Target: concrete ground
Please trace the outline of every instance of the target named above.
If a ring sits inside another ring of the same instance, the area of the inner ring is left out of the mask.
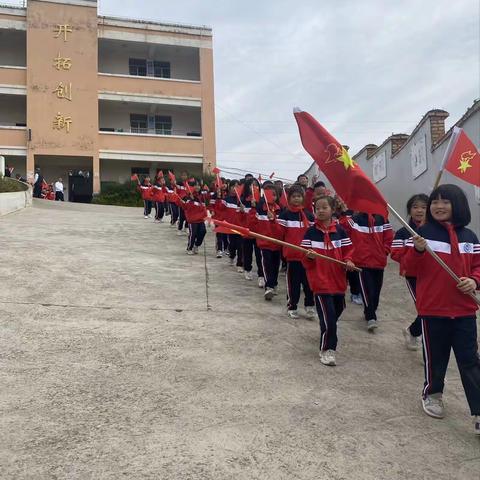
[[[185,239],[177,237],[167,225],[144,220],[139,209],[35,201],[33,208],[0,218],[0,479],[249,479],[357,479],[480,479],[480,439],[473,435],[471,421],[453,355],[445,395],[448,416],[442,421],[426,417],[420,409],[420,393],[423,380],[421,353],[405,350],[400,332],[414,316],[412,303],[394,265],[388,268],[381,306],[381,327],[375,335],[366,333],[360,308],[349,304],[339,326],[340,341],[337,368],[324,367],[318,361],[319,323],[285,317],[283,295],[270,303],[263,301],[261,291],[229,267],[226,260],[214,258],[213,235],[208,236],[205,250],[195,257],[185,256]]]

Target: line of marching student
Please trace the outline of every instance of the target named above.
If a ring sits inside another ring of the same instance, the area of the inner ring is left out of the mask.
[[[263,288],[265,301],[272,301],[277,294],[278,277],[283,262],[285,268],[287,292],[287,315],[298,320],[300,296],[303,289],[306,319],[314,319],[316,310],[320,324],[320,362],[328,366],[336,366],[337,322],[345,308],[345,292],[349,283],[352,303],[363,306],[367,331],[373,332],[379,327],[377,312],[388,255],[400,265],[400,275],[405,279],[418,313],[412,323],[402,331],[407,349],[415,350],[423,346],[425,380],[422,395],[422,406],[425,413],[434,418],[443,418],[445,414],[443,399],[444,381],[451,351],[455,354],[464,389],[474,422],[474,432],[480,436],[480,362],[478,352],[476,314],[477,305],[469,295],[480,288],[480,244],[475,233],[467,228],[471,217],[468,201],[463,191],[455,185],[443,185],[435,189],[430,196],[419,194],[409,198],[407,205],[410,226],[419,234],[412,238],[407,229],[402,228],[395,234],[387,219],[377,215],[349,211],[340,198],[330,195],[322,181],[310,186],[307,176],[301,174],[294,185],[285,186],[280,182],[267,181],[262,183],[251,175],[239,180],[218,179],[210,188],[182,173],[179,183],[170,172],[170,186],[160,176],[152,187],[148,178],[139,186],[145,202],[145,219],[150,217],[151,202],[155,203],[157,221],[161,221],[167,211],[171,216],[170,225],[178,229],[179,236],[188,228],[187,255],[197,255],[206,233],[205,221],[208,210],[212,217],[308,249],[308,254],[269,241],[246,238],[221,226],[215,226],[217,258],[227,257],[247,281],[253,281],[253,260],[255,256],[259,288]],[[461,280],[457,286],[444,270],[425,251],[427,244],[458,274]],[[314,256],[314,252],[345,262],[346,267]],[[360,273],[353,271],[355,266],[362,268]]]

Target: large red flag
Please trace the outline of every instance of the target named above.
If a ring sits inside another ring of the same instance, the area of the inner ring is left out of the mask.
[[[372,214],[379,214],[386,218],[388,217],[388,211],[387,202],[377,188],[356,163],[352,160],[344,147],[321,125],[308,113],[295,108],[294,115],[297,122],[302,143],[306,151],[310,154],[332,185],[336,192],[345,202],[349,209]]]
[[[455,128],[453,134],[455,136],[452,140],[452,144],[451,149],[443,169],[448,171],[453,175],[469,183],[480,187],[480,155],[476,147],[466,134],[462,128]]]

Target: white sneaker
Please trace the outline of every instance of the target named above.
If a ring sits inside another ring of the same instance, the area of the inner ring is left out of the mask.
[[[252,278],[252,273],[250,272],[245,271],[244,274],[246,280],[248,281],[252,281],[253,277]]]
[[[264,277],[258,277],[258,287],[263,289],[264,287],[265,289],[265,281]]]
[[[274,287],[273,292],[274,296],[277,296],[279,292],[278,291],[278,287]]]
[[[150,217],[146,215],[145,214],[144,218],[147,219]]]
[[[480,416],[475,416],[474,419],[474,432],[476,435],[480,435]]]
[[[333,350],[328,350],[324,351],[320,351],[319,355],[321,363],[328,366],[335,366],[336,364],[336,358],[335,351]]]
[[[222,258],[223,254],[222,251],[218,250],[216,256],[216,258]]]
[[[299,318],[298,311],[296,310],[288,310],[287,313],[288,316],[293,319],[297,319]]]
[[[274,292],[272,288],[267,288],[264,294],[264,299],[268,301],[271,301],[274,296]]]
[[[243,267],[238,266],[237,268],[237,272],[240,273],[244,273],[244,271]]]
[[[363,305],[363,301],[361,296],[360,294],[354,295],[352,293],[351,298],[351,302],[355,304],[356,305]]]
[[[182,236],[183,234],[184,233],[180,230],[178,230],[176,234],[178,236]]]
[[[373,332],[374,331],[378,328],[378,324],[376,320],[372,319],[367,322],[367,329],[369,332]]]
[[[194,246],[193,251],[194,254],[198,254],[199,250],[199,247],[198,246]]]
[[[151,218],[151,214],[149,214],[147,218]]]
[[[406,348],[409,350],[414,351],[418,350],[419,346],[417,340],[417,338],[412,335],[411,334],[409,328],[407,327],[407,328],[402,330],[405,341]]]
[[[422,399],[422,406],[425,413],[431,417],[440,419],[445,417],[444,409],[444,405],[442,399],[442,394],[433,394]]]
[[[315,312],[316,314],[314,307],[310,306],[306,307],[305,308],[305,315],[307,319],[312,320],[315,318]]]
[[[192,250],[188,250],[186,251],[187,255],[194,255],[194,251]]]

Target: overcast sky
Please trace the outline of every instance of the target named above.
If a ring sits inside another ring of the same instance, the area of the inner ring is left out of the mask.
[[[222,166],[277,174],[291,179],[312,163],[302,149],[291,109],[297,105],[310,112],[343,143],[351,146],[350,153],[355,153],[367,143],[381,143],[390,133],[410,133],[425,112],[433,108],[446,109],[451,115],[448,126],[457,120],[480,94],[479,69],[479,0],[180,0],[169,2],[154,0],[100,0],[100,14],[209,26],[213,27],[214,45],[218,163]]]

